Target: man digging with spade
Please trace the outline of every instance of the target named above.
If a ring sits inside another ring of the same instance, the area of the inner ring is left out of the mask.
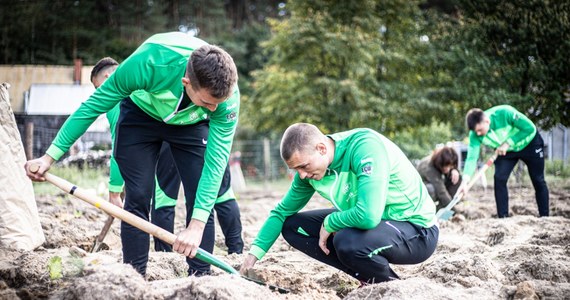
[[[180,173],[186,196],[187,228],[178,234],[173,246],[174,250],[188,256],[189,274],[201,275],[209,273],[210,265],[194,259],[199,247],[209,252],[213,250],[213,238],[202,240],[202,236],[212,236],[214,232],[211,210],[214,205],[228,161],[239,113],[239,96],[236,67],[230,55],[222,49],[180,32],[173,32],[153,35],[119,66],[113,74],[68,118],[44,156],[27,162],[25,166],[28,177],[36,181],[45,181],[44,174],[88,128],[100,114],[107,112],[121,102],[121,107],[116,132],[115,156],[125,182],[125,210],[148,221],[150,211],[150,204],[154,191],[155,169],[162,142],[170,143],[173,158]],[[133,265],[138,272],[145,275],[148,258],[149,235],[132,225],[121,222],[121,235],[124,262]],[[30,172],[30,165],[39,165],[37,172]]]
[[[527,165],[530,178],[534,187],[538,212],[541,217],[549,216],[549,193],[544,174],[544,142],[531,120],[511,106],[507,105],[499,105],[485,111],[475,108],[469,110],[466,116],[466,124],[469,130],[469,146],[464,168],[465,181],[468,182],[470,177],[474,173],[482,144],[495,149],[495,152],[500,156],[495,160],[494,189],[498,218],[504,218],[509,216],[508,199],[509,199],[507,185],[508,179],[516,163],[521,160]]]
[[[156,169],[155,193],[151,206],[151,222],[156,225],[172,233],[174,229],[175,208],[181,181],[172,156],[169,144],[164,142],[161,148]],[[237,253],[241,254],[243,250],[243,241],[241,237],[242,228],[239,208],[230,184],[230,175],[229,168],[226,168],[216,203],[214,208],[228,248],[228,254]],[[117,164],[112,154],[110,161],[109,198],[111,203],[122,208],[123,204],[120,195],[123,191],[124,182]],[[98,61],[93,68],[90,77],[95,89],[99,88],[114,71],[118,67],[119,63],[111,57],[105,57]],[[117,105],[105,115],[109,121],[113,144],[115,139],[115,130],[121,106]],[[155,251],[172,252],[172,245],[155,238],[154,243]]]

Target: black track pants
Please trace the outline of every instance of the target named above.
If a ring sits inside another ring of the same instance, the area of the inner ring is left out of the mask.
[[[497,207],[497,214],[500,219],[508,216],[509,208],[508,204],[509,200],[507,185],[508,179],[516,163],[521,160],[526,164],[531,181],[535,190],[535,194],[538,210],[540,216],[549,216],[549,193],[544,174],[544,142],[538,132],[529,145],[519,152],[507,152],[505,156],[500,156],[496,159],[495,164],[494,185],[495,199]]]
[[[228,249],[228,254],[236,253],[240,255],[243,251],[244,243],[241,234],[242,230],[242,226],[240,218],[240,211],[236,199],[230,199],[230,200],[216,204],[214,207],[219,224],[225,238],[225,244]]]
[[[225,202],[219,203],[214,206],[222,231],[224,235],[229,254],[236,253],[242,253],[243,249],[243,241],[241,237],[242,228],[240,218],[239,208],[235,199],[232,199]],[[156,169],[156,175],[159,187],[170,199],[177,199],[180,186],[180,177],[170,150],[170,146],[166,143],[163,143]],[[175,206],[164,206],[157,208],[156,204],[152,206],[151,215],[151,219],[152,223],[172,233],[174,230]],[[227,192],[231,185],[230,172],[228,166],[225,171],[218,195],[221,196]],[[158,239],[154,239],[155,251],[172,252],[172,246]],[[208,228],[213,225],[213,218],[210,218],[207,224]],[[215,238],[215,235],[204,235],[203,239]],[[205,244],[212,244],[215,242],[207,240]]]
[[[328,256],[318,247],[319,232],[325,217],[336,210],[332,209],[324,209],[298,213],[287,218],[282,229],[283,236],[290,245],[304,253],[322,262],[341,270],[362,281],[373,283],[386,281],[399,278],[395,272],[390,268],[389,263],[400,264],[415,264],[423,262],[432,255],[436,248],[439,232],[437,225],[429,228],[423,228],[408,222],[382,220],[376,228],[369,230],[363,230],[352,228],[342,229],[328,239],[327,246],[330,251]]]
[[[177,199],[180,187],[180,177],[170,150],[169,144],[164,142],[161,148],[156,169],[156,176],[158,184],[158,188],[163,191],[165,195],[172,199]],[[157,203],[153,202],[151,212],[151,222],[156,225],[172,233],[174,232],[175,206],[164,206],[157,209]],[[171,245],[156,238],[154,238],[154,245],[155,251],[172,252],[172,247]]]
[[[203,167],[206,145],[202,142],[208,138],[208,122],[201,122],[196,124],[183,126],[169,125],[154,119],[145,113],[128,98],[121,103],[121,113],[117,122],[115,148],[115,157],[122,175],[125,181],[125,191],[126,197],[124,206],[125,210],[145,220],[149,220],[152,199],[154,195],[155,169],[163,142],[167,142],[170,146],[172,155],[182,180],[185,191],[187,216],[186,225],[190,222],[193,210],[197,187]],[[148,234],[122,221],[121,226],[121,237],[123,248],[123,261],[132,265],[141,274],[145,275],[150,241]],[[209,252],[213,252],[214,230],[213,222],[208,222],[204,231],[204,237],[199,247]],[[188,260],[189,266],[189,273],[204,273],[209,271],[209,265],[196,259]]]

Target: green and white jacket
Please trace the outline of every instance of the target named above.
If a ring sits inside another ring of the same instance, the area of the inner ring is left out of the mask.
[[[272,211],[252,245],[250,252],[260,260],[273,244],[281,232],[285,219],[301,210],[308,202],[315,191],[332,203],[337,210],[326,217],[324,221],[324,228],[331,233],[346,228],[358,228],[366,230],[374,228],[383,220],[408,221],[421,227],[428,228],[436,224],[435,206],[417,171],[399,147],[382,135],[370,129],[356,129],[327,136],[335,141],[335,156],[322,180],[302,179],[296,175],[288,192],[278,205]]]
[[[66,121],[46,153],[57,161],[87,129],[100,114],[108,112],[126,97],[130,97],[135,104],[150,116],[158,121],[173,125],[190,125],[208,119],[210,128],[203,172],[199,182],[192,219],[206,221],[215,202],[228,160],[239,116],[240,96],[237,85],[232,95],[213,112],[193,104],[182,110],[178,111],[184,91],[181,79],[185,75],[187,63],[192,52],[206,42],[179,32],[152,35],[130,56],[118,66],[116,70]]]
[[[464,168],[464,175],[471,177],[475,172],[477,161],[479,157],[481,144],[485,145],[494,149],[497,148],[506,142],[510,145],[508,152],[512,151],[517,152],[523,150],[532,140],[535,136],[537,131],[536,127],[530,119],[511,106],[507,105],[501,105],[490,108],[483,113],[490,119],[490,127],[488,133],[484,136],[478,136],[472,129],[469,133],[469,146]]]

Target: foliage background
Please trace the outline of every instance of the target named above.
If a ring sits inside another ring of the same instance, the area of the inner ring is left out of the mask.
[[[356,127],[374,128],[397,142],[411,158],[419,158],[429,153],[435,144],[465,138],[464,114],[471,107],[487,108],[499,104],[510,104],[525,113],[545,130],[557,124],[570,125],[570,2],[543,0],[384,0],[380,1],[364,0],[308,0],[304,1],[240,0],[213,1],[199,0],[72,1],[66,0],[0,0],[0,64],[54,64],[71,65],[74,58],[82,58],[86,64],[92,64],[104,56],[112,56],[121,61],[149,36],[158,32],[182,30],[226,48],[234,58],[239,69],[243,108],[238,138],[265,137],[278,138],[287,126],[295,122],[312,122],[328,133]]]

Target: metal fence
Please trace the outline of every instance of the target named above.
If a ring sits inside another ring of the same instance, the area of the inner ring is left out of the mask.
[[[235,140],[232,149],[232,159],[239,159],[242,171],[245,178],[249,180],[270,181],[282,179],[288,177],[288,169],[286,165],[282,160],[280,156],[279,145],[280,141],[276,140],[263,139],[261,140]]]
[[[36,126],[31,122],[24,124],[18,124],[18,127],[23,144],[26,156],[29,159],[41,156],[45,153],[55,138],[59,130],[59,128],[40,126]],[[64,155],[66,158],[69,154],[73,155],[82,152],[92,150],[95,146],[96,148],[111,149],[111,137],[109,132],[87,132],[82,136],[81,136],[75,144],[70,148],[69,152]]]
[[[559,125],[554,127],[547,131],[539,130],[545,143],[545,152],[547,159],[551,160],[559,160],[563,161],[564,165],[568,165],[570,154],[570,130],[566,127],[561,126],[563,125]]]
[[[232,149],[232,160],[239,159],[241,169],[246,180],[265,181],[271,181],[284,179],[291,175],[286,165],[280,157],[279,146],[280,140],[260,139],[255,140],[235,140]],[[28,158],[37,157],[43,155],[57,134],[58,129],[36,126],[28,127],[23,124],[18,124],[25,150]],[[564,165],[568,165],[569,159],[569,133],[567,128],[559,126],[547,131],[540,132],[545,142],[545,152],[547,160],[561,160]],[[110,149],[110,134],[103,132],[98,132],[94,133],[88,133],[81,137],[80,142],[75,144],[70,151],[72,155],[89,149],[96,144],[99,149],[108,147]],[[26,130],[32,131],[34,134],[27,134]]]

